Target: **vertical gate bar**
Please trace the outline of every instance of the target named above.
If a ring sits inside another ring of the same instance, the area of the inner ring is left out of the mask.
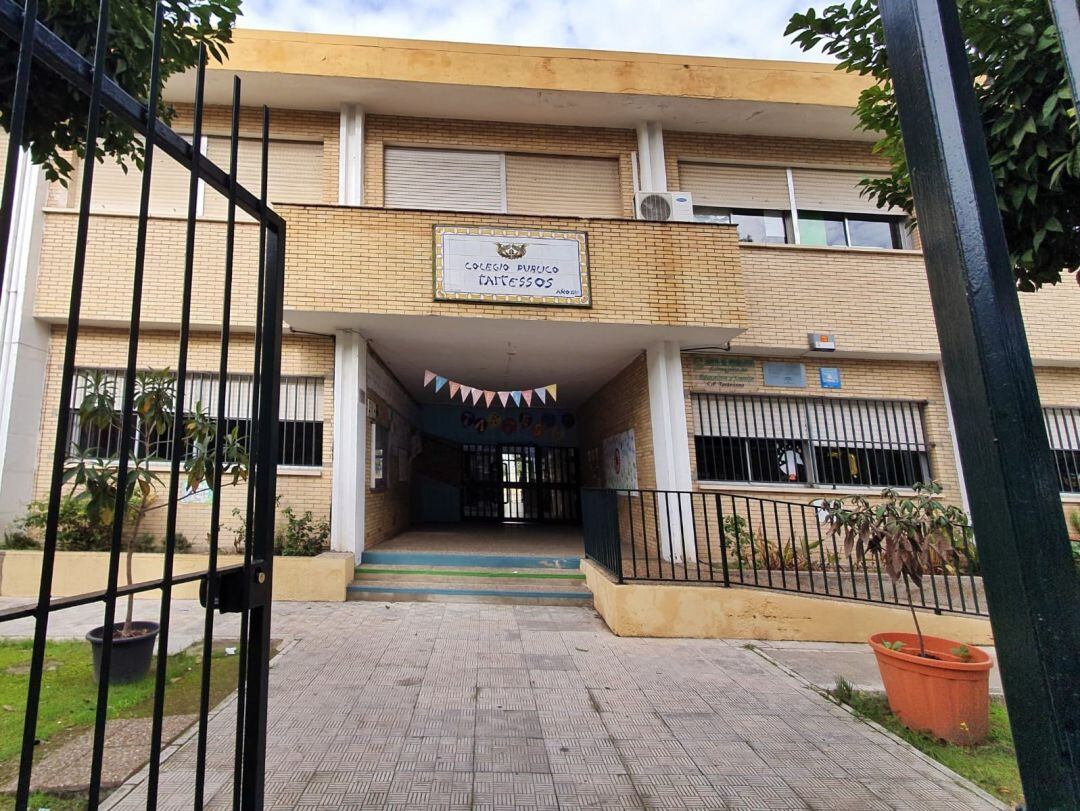
[[[228,377],[236,208],[237,172],[241,86],[239,77],[233,76],[233,87],[226,234],[226,248],[222,300],[222,315],[216,410],[211,471],[211,507],[208,566],[201,671],[200,696],[197,737],[196,778],[194,806],[197,810],[204,806],[205,784],[205,773],[212,664],[214,618],[219,586],[217,572],[218,546],[220,535],[220,513],[224,484],[223,478],[224,468],[223,462],[224,434],[226,430],[225,413]]]
[[[118,557],[121,546],[127,503],[128,466],[133,444],[137,441],[134,409],[135,379],[140,330],[141,302],[144,274],[148,215],[154,152],[156,111],[158,102],[160,43],[163,10],[159,3],[155,8],[154,35],[152,47],[150,85],[147,106],[147,134],[144,144],[144,158],[140,194],[140,203],[133,273],[129,336],[122,403],[122,413],[117,465],[116,494],[110,555],[109,590],[114,591],[116,582],[113,559]],[[99,714],[104,716],[107,705],[108,676],[100,681],[105,687],[104,692],[99,687],[98,702]],[[114,616],[108,617],[111,609],[115,613],[115,593],[106,602],[106,629],[113,625]],[[97,753],[98,737],[95,723],[94,753]],[[101,746],[104,742],[104,723],[103,719]],[[102,674],[107,674],[102,657]]]
[[[47,635],[53,572],[57,540],[60,505],[68,446],[67,438],[78,335],[95,158],[108,27],[108,0],[100,0],[86,139],[87,165],[83,172],[70,297],[57,426],[55,438],[38,600],[35,615],[36,621],[30,666],[26,711],[25,715],[15,807],[24,810],[28,802]],[[107,674],[106,660],[102,658],[103,672]]]
[[[256,330],[254,340],[254,360],[249,411],[249,430],[248,434],[249,470],[245,516],[244,565],[249,578],[252,558],[252,530],[255,496],[255,477],[253,469],[260,461],[250,452],[257,447],[261,356],[266,265],[266,222],[261,220],[259,227],[256,303]],[[247,639],[250,625],[250,608],[245,601],[241,616],[238,671],[236,730],[234,758],[233,811],[239,811],[241,803],[245,740],[244,736],[247,680],[249,668],[249,651]],[[265,104],[262,109],[260,185],[260,201],[263,212],[267,209],[268,193],[269,109]]]
[[[266,725],[273,558],[273,534],[275,518],[276,464],[278,445],[276,426],[278,415],[278,371],[280,367],[285,263],[285,226],[278,221],[268,235],[266,260],[267,274],[264,303],[262,369],[259,419],[262,424],[258,452],[256,494],[260,500],[254,513],[255,525],[253,532],[253,575],[263,592],[263,599],[252,610],[249,632],[249,661],[246,704],[244,762],[242,789],[242,807],[248,811],[262,811],[265,771]]]
[[[3,288],[14,203],[14,197],[17,180],[19,159],[22,148],[22,142],[34,45],[34,34],[37,24],[37,0],[25,0],[18,58],[13,88],[8,130],[9,138],[5,164],[4,182],[0,195],[0,290]]]
[[[700,497],[703,519],[705,526],[705,545],[707,560],[707,567],[710,577],[710,581],[715,580],[715,572],[713,564],[713,560],[711,544],[711,535],[709,530],[708,507],[708,501],[705,494],[701,492]]]
[[[171,579],[172,554],[169,550],[175,550],[176,529],[181,459],[185,455],[184,428],[185,398],[187,383],[187,359],[192,301],[196,221],[199,179],[198,169],[201,150],[203,100],[206,55],[204,48],[200,48],[196,78],[193,134],[191,149],[186,227],[185,252],[180,319],[180,329],[172,435],[170,439],[170,466],[165,528],[166,562]],[[156,802],[156,793],[159,780],[160,758],[150,760],[148,774],[148,804]],[[168,578],[162,586],[162,616],[167,616],[171,610],[172,584]],[[157,735],[151,742],[152,750],[160,752],[160,724]],[[167,637],[159,640],[159,651],[164,651],[167,657]]]
[[[1073,90],[1074,108],[1078,100],[1076,94],[1080,92],[1080,12],[1076,0],[1048,0],[1052,12],[1055,24],[1059,32],[1059,39],[1069,79],[1069,83]]]
[[[725,587],[730,587],[730,582],[727,551],[727,538],[724,531],[724,519],[722,503],[722,494],[715,494],[715,501],[717,509],[718,536],[720,540],[720,546],[723,582]]]
[[[1031,808],[1070,808],[1080,805],[1080,631],[1080,582],[1071,563],[1065,522],[1017,293],[956,5],[953,0],[882,0],[880,8],[914,196],[920,211],[927,273],[952,412],[965,416],[955,427],[974,524],[977,531],[985,588],[1026,801]],[[1080,35],[1066,20],[1061,48],[1075,53]],[[1054,10],[1067,11],[1066,3],[1058,0]]]

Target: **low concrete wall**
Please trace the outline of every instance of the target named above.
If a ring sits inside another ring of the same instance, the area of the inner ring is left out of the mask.
[[[872,633],[893,630],[913,631],[912,620],[908,609],[868,603],[807,596],[786,592],[746,588],[657,584],[617,584],[592,561],[582,560],[581,569],[586,576],[586,584],[593,593],[595,607],[612,631],[619,636],[865,642]],[[919,612],[923,632],[975,645],[993,644],[989,620],[970,617]]]
[[[345,601],[347,585],[353,580],[354,560],[350,553],[327,552],[315,557],[274,557],[274,599],[286,601]],[[58,552],[55,558],[52,597],[71,596],[104,589],[107,581],[109,554],[104,552]],[[42,553],[38,551],[0,551],[0,597],[37,597],[41,570]],[[141,582],[161,578],[164,557],[162,553],[135,553],[133,560],[133,582]],[[201,554],[177,554],[174,559],[174,573],[178,575],[203,570],[207,567],[208,555]],[[177,599],[198,599],[198,581],[174,587],[173,597]],[[235,555],[218,555],[219,568],[241,563],[242,557]],[[137,598],[157,598],[158,592],[154,590],[137,594]],[[119,583],[126,583],[125,563],[122,557]]]

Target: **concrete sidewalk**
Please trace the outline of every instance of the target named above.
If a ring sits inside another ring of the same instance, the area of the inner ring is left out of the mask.
[[[763,650],[771,658],[791,669],[820,689],[832,690],[838,676],[845,677],[857,690],[870,691],[882,691],[883,687],[874,654],[867,644],[857,643],[754,641],[753,645]],[[996,653],[992,647],[980,646],[994,659],[995,665],[990,674],[990,689],[992,695],[1002,695],[1000,675],[996,665]]]
[[[592,610],[573,607],[414,603],[283,604],[275,615],[273,636],[291,640],[271,669],[266,798],[267,808],[436,809],[729,808],[736,809],[975,809],[1002,807],[948,772],[853,717],[758,655],[741,641],[630,639],[614,637]],[[209,808],[230,808],[235,705],[229,700],[212,717],[207,768]],[[164,764],[160,809],[191,808],[196,741],[181,738]],[[111,798],[113,809],[146,807],[141,773]]]

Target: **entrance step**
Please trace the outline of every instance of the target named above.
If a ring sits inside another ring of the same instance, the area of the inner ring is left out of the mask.
[[[364,554],[365,563],[356,569],[355,580],[347,589],[347,598],[351,600],[394,601],[434,601],[579,605],[591,604],[591,592],[585,587],[584,575],[572,570],[554,571],[550,568],[538,567],[513,568],[504,566],[489,567],[460,565],[427,566],[412,564],[390,564],[368,563],[369,555]]]
[[[423,567],[478,567],[490,569],[516,569],[575,570],[580,569],[580,556],[556,557],[552,556],[487,554],[423,551],[382,551],[376,548],[362,552],[362,564]]]

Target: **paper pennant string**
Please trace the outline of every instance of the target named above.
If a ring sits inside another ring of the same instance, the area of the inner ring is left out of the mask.
[[[536,388],[534,391],[539,398],[542,403],[546,403],[546,389],[542,388]]]
[[[505,407],[509,396],[509,392],[505,391],[499,391],[498,396],[502,405]]]
[[[485,406],[489,408],[496,395],[496,392],[492,391],[484,391],[483,394],[485,401]]]
[[[436,393],[441,390],[444,385],[448,382],[447,378],[437,375],[435,379],[435,391]]]
[[[531,407],[532,401],[532,395],[534,393],[530,390],[524,390],[520,393],[525,402],[527,407]]]
[[[424,370],[424,388],[434,383],[434,392],[438,393],[446,386],[452,401],[460,396],[461,403],[477,405],[482,396],[486,406],[490,408],[497,395],[502,406],[506,407],[511,398],[516,406],[520,406],[524,399],[526,407],[532,407],[534,394],[542,404],[554,403],[557,398],[557,385],[553,384],[542,387],[518,390],[497,391],[483,390],[457,382],[428,370]]]
[[[425,370],[424,375],[424,387],[428,386],[436,376],[432,371]]]
[[[545,387],[547,392],[550,396],[553,402],[557,399],[557,384],[553,384]]]

